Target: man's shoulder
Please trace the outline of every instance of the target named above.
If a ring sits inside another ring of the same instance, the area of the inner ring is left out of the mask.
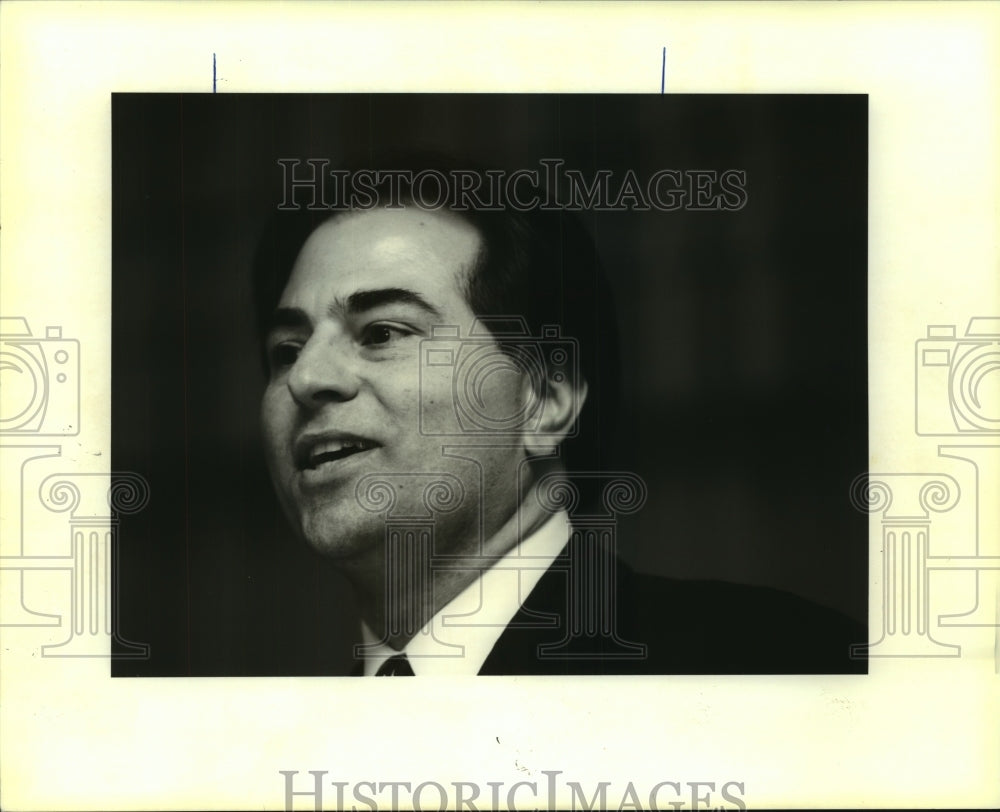
[[[486,674],[780,674],[866,673],[866,661],[850,657],[851,645],[865,641],[867,631],[863,625],[838,612],[787,592],[767,587],[710,580],[685,580],[634,572],[617,557],[607,558],[611,568],[594,567],[591,562],[571,554],[545,574],[496,644],[480,672]]]
[[[713,580],[686,580],[629,572],[622,580],[622,607],[637,635],[648,643],[650,673],[776,674],[867,673],[865,658],[851,657],[852,646],[868,639],[866,626],[840,612],[786,591],[764,586]]]

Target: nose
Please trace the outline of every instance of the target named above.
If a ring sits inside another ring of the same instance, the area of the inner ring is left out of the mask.
[[[287,384],[293,398],[302,408],[313,409],[325,403],[348,401],[357,395],[359,379],[348,349],[339,341],[314,334],[301,350],[288,375]]]

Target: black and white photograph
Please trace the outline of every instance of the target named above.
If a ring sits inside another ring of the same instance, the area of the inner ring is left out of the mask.
[[[0,14],[0,809],[22,811],[232,810],[997,808],[1000,551],[1000,314],[998,80],[1000,8],[981,2],[480,2],[393,0],[378,3],[7,0]]]
[[[851,489],[867,458],[867,97],[859,95],[116,94],[113,99],[112,467],[147,478],[151,504],[123,521],[117,576],[119,635],[150,644],[150,658],[116,660],[118,676],[372,675],[399,666],[408,674],[728,674],[865,673],[867,628],[867,518],[852,503]]]

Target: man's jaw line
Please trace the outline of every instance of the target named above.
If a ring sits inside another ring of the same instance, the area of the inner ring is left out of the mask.
[[[526,500],[521,498],[497,525],[489,537],[481,541],[477,533],[474,541],[470,538],[461,550],[444,556],[447,560],[432,568],[430,580],[424,584],[431,590],[418,605],[429,607],[431,614],[418,619],[411,627],[421,627],[483,573],[541,527],[552,515],[537,506],[537,500]],[[352,584],[360,614],[371,629],[381,628],[384,623],[386,607],[385,600],[386,590],[398,589],[400,584],[388,585],[386,581],[386,565],[384,547],[380,546],[373,557],[342,560],[342,570]],[[389,643],[399,651],[406,646],[409,637],[395,637]],[[533,491],[537,486],[533,481],[527,491]],[[407,600],[406,605],[414,605],[413,601]]]
[[[508,507],[492,517],[488,527],[467,528],[459,534],[465,540],[444,556],[450,560],[446,565],[432,568],[429,586],[431,590],[424,605],[437,612],[480,575],[480,569],[489,567],[537,529],[548,517],[529,494],[537,487],[536,477],[530,476],[521,482]],[[292,444],[293,482],[290,493],[297,491],[303,496],[311,490],[310,500],[323,499],[327,488],[336,488],[351,480],[365,469],[372,473],[370,453],[384,446],[363,434],[338,430],[313,428],[301,431]],[[318,537],[319,527],[301,527],[300,532],[318,553],[336,560],[337,566],[353,586],[359,610],[372,628],[378,628],[385,616],[386,566],[384,536],[358,545],[323,544]],[[342,492],[338,499],[349,499],[354,496]],[[406,640],[395,640],[395,644],[404,645]],[[420,625],[431,618],[420,618]]]

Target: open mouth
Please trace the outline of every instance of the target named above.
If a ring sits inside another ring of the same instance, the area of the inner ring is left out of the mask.
[[[339,439],[322,441],[303,447],[297,456],[298,467],[302,470],[316,470],[324,466],[373,449],[377,447],[374,442],[362,439],[345,439]]]

